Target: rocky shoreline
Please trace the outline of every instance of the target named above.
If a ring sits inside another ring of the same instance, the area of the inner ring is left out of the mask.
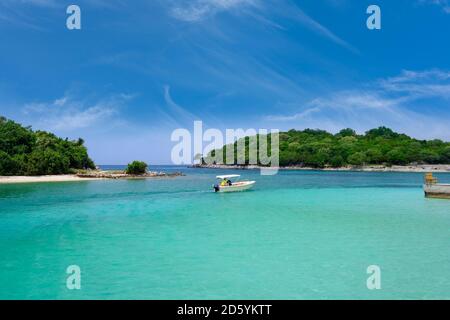
[[[430,165],[419,165],[397,166],[370,165],[368,166],[350,166],[335,168],[328,167],[326,168],[317,168],[298,166],[291,166],[274,168],[272,169],[287,170],[303,170],[308,171],[312,170],[321,171],[349,171],[372,172],[410,172],[423,173],[427,172],[440,173],[450,173],[450,165],[437,164],[435,165]],[[253,165],[244,166],[242,165],[219,165],[193,165],[192,168],[199,168],[222,169],[245,170],[252,170],[264,168],[264,167]]]
[[[167,177],[171,177],[184,176],[184,174],[180,172],[171,173],[159,172],[148,172],[144,174],[138,175],[128,174],[121,171],[90,171],[92,172],[81,173],[77,173],[76,176],[80,178],[101,179],[139,179],[152,178]]]

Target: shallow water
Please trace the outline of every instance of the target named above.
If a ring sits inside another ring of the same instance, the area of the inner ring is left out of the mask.
[[[211,190],[215,175],[224,171],[181,168],[187,176],[170,179],[116,181],[99,181],[14,185],[0,185],[0,299],[134,299],[228,299],[349,299],[413,299],[450,298],[450,201],[425,199],[421,187],[423,175],[412,173],[371,173],[349,172],[285,171],[275,176],[260,176],[258,171],[238,171],[246,178],[258,181],[255,188],[247,192],[215,195]],[[66,267],[77,264],[81,269],[81,290],[67,290],[66,285]],[[378,265],[381,269],[381,290],[367,290],[368,265]],[[438,175],[441,182],[450,182],[450,174]],[[180,168],[155,168],[162,171],[180,170]]]

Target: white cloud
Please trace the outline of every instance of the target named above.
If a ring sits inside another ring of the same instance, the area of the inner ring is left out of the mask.
[[[351,127],[361,132],[371,128],[383,125],[391,127],[396,130],[404,132],[419,138],[439,138],[449,140],[450,136],[448,105],[450,97],[450,72],[441,70],[418,71],[404,71],[398,76],[381,80],[370,85],[366,88],[341,91],[333,93],[328,96],[315,99],[305,104],[301,110],[291,115],[270,115],[265,117],[265,121],[274,121],[280,124],[298,125],[306,127],[326,129],[334,132],[346,127]]]
[[[191,113],[181,106],[174,101],[171,95],[170,90],[170,86],[165,84],[164,89],[164,99],[166,103],[165,108],[161,111],[166,120],[172,123],[172,125],[181,125],[190,124],[194,121],[200,118]]]
[[[293,115],[283,116],[278,116],[274,115],[266,116],[267,120],[278,121],[288,121],[301,120],[306,118],[314,113],[319,112],[322,110],[318,107],[312,107],[300,112]]]
[[[419,2],[423,4],[427,4],[434,5],[441,7],[444,12],[448,14],[450,14],[450,1],[448,0],[420,0]]]
[[[176,19],[188,22],[196,22],[215,15],[216,14],[225,11],[234,11],[238,10],[243,7],[253,6],[257,5],[257,0],[194,0],[187,3],[185,2],[176,1],[170,10],[171,15]]]
[[[349,50],[355,53],[360,51],[335,34],[329,29],[314,19],[293,3],[285,1],[235,0],[195,0],[186,2],[178,0],[175,0],[170,9],[171,16],[179,20],[187,22],[198,22],[214,16],[219,13],[224,11],[239,13],[245,12],[249,16],[263,23],[284,31],[283,26],[269,18],[269,15],[284,19],[288,18],[296,21],[320,35]]]
[[[43,7],[51,7],[55,6],[57,2],[54,0],[0,0],[0,4],[7,6],[16,5],[33,5]]]
[[[287,14],[291,16],[298,21],[315,32],[330,40],[339,45],[355,53],[359,53],[358,49],[357,49],[339,37],[323,25],[308,15],[302,10],[298,7],[294,5],[287,7]]]
[[[71,130],[89,127],[101,121],[105,120],[118,112],[112,108],[106,108],[100,105],[96,105],[85,110],[79,111],[74,114],[65,113],[58,117],[49,120],[48,123],[51,128],[55,130]]]
[[[379,81],[382,88],[389,92],[395,92],[407,95],[411,98],[434,97],[449,99],[450,97],[450,72],[435,69],[420,72],[404,70],[399,76],[394,77]]]
[[[35,102],[26,104],[23,109],[23,113],[28,117],[32,118],[36,126],[48,130],[54,130],[67,132],[73,130],[87,128],[104,123],[111,120],[114,116],[118,114],[120,109],[124,103],[134,97],[129,95],[120,94],[111,96],[105,99],[101,99],[97,101],[91,102],[80,100],[68,95],[50,102]]]
[[[384,97],[379,94],[375,92],[359,90],[350,90],[348,91],[339,92],[333,95],[329,98],[319,98],[312,101],[312,104],[321,107],[330,107],[339,109],[354,110],[363,109],[382,110],[389,111],[392,107],[396,106],[399,102],[395,99],[389,98]]]
[[[14,25],[19,27],[41,31],[45,29],[39,21],[41,21],[40,16],[32,10],[39,9],[45,10],[58,8],[61,4],[56,2],[56,0],[0,0],[0,23],[4,22],[9,25]]]

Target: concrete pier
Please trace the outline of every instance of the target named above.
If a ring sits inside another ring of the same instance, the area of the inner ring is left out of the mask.
[[[450,184],[439,184],[436,178],[434,177],[433,177],[432,173],[427,173],[425,176],[425,183],[423,187],[425,193],[425,197],[430,198],[437,198],[450,199]]]

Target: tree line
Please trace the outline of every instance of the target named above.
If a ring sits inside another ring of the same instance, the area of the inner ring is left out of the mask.
[[[293,130],[279,133],[279,158],[280,166],[300,166],[316,168],[373,165],[386,165],[431,164],[450,164],[450,143],[439,140],[418,140],[384,127],[379,127],[368,131],[361,135],[356,133],[353,129],[344,129],[336,134],[332,134],[326,131],[317,129]],[[217,152],[222,152],[226,160],[226,149],[234,147],[235,159],[233,163],[237,163],[237,141],[232,145],[227,145],[220,149],[214,150],[207,155],[213,158]],[[249,137],[245,137],[245,163],[248,164],[248,155]]]
[[[25,127],[15,122],[4,117],[0,117],[0,175],[43,175],[66,174],[73,172],[74,169],[95,169],[95,165],[89,156],[83,140],[80,138],[74,141],[67,139],[62,139],[49,132],[43,131],[33,131],[31,127]]]

